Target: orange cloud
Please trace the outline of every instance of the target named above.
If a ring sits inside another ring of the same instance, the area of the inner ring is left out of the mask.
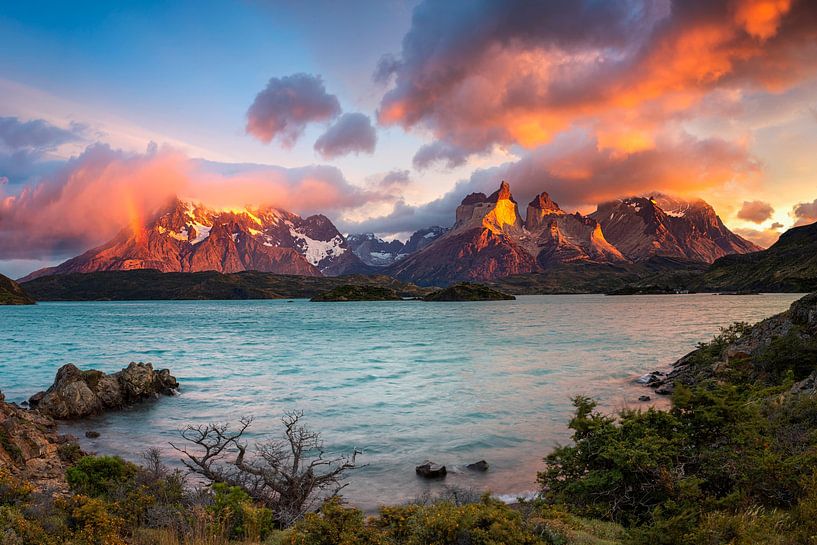
[[[128,154],[98,144],[88,148],[82,155],[71,160],[56,174],[15,194],[3,193],[7,186],[0,186],[0,259],[37,258],[76,253],[109,240],[123,227],[139,225],[176,196],[224,209],[269,205],[301,213],[336,212],[391,198],[384,192],[360,189],[348,183],[337,168],[322,166],[314,166],[290,169],[259,165],[229,165],[193,160],[171,148],[144,154]]]
[[[804,0],[692,0],[627,4],[576,1],[557,9],[547,3],[514,2],[456,8],[424,1],[418,6],[400,58],[380,68],[393,74],[396,84],[382,97],[379,122],[428,128],[441,143],[422,150],[418,167],[437,159],[460,165],[469,154],[486,152],[496,145],[532,148],[552,141],[559,134],[582,126],[595,132],[600,146],[626,154],[650,148],[667,125],[690,116],[710,93],[733,89],[778,91],[817,73],[817,65],[808,60],[817,53],[817,4]]]

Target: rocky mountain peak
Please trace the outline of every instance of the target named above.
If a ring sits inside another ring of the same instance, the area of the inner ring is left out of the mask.
[[[501,234],[508,230],[521,229],[522,221],[517,209],[517,205],[512,196],[509,184],[503,180],[498,190],[486,197],[484,193],[472,193],[465,198],[457,209],[456,214],[455,230],[479,228],[487,229],[496,234]]]
[[[561,211],[559,205],[554,201],[552,199],[547,192],[542,192],[533,199],[527,206],[540,210],[547,211]]]
[[[508,182],[502,180],[499,189],[493,193],[487,198],[488,202],[498,202],[502,200],[509,200],[514,202]]]
[[[560,208],[556,202],[552,200],[548,193],[544,192],[538,195],[528,204],[524,226],[528,231],[535,231],[543,226],[547,218],[557,215],[563,215],[564,213]]]

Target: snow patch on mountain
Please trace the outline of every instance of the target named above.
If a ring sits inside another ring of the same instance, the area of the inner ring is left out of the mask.
[[[311,238],[290,227],[290,234],[296,240],[301,252],[309,263],[316,266],[327,257],[336,257],[343,254],[346,250],[343,246],[344,240],[342,236],[336,236],[327,241],[317,240]]]

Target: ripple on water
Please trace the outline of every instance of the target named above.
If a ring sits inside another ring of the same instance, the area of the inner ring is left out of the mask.
[[[643,389],[630,383],[634,377],[667,365],[732,321],[755,321],[785,309],[797,295],[772,295],[748,298],[693,295],[666,297],[523,296],[513,303],[316,305],[303,301],[204,301],[45,303],[30,307],[0,307],[0,387],[10,400],[20,401],[51,384],[56,368],[69,361],[111,372],[139,359],[172,369],[182,384],[182,395],[74,425],[80,438],[89,427],[103,433],[91,448],[135,459],[135,447],[157,446],[172,459],[176,457],[168,445],[184,425],[211,422],[236,422],[241,416],[254,415],[251,440],[261,440],[280,429],[280,418],[285,410],[303,409],[309,426],[322,432],[328,452],[362,450],[367,467],[355,474],[344,496],[365,508],[412,498],[442,485],[417,479],[412,468],[427,457],[454,469],[445,484],[487,488],[511,498],[533,489],[542,458],[557,443],[569,440],[570,397],[591,394],[608,409],[635,404]],[[492,470],[479,476],[461,469],[465,464],[485,458]]]

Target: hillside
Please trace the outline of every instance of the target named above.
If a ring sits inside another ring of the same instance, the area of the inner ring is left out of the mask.
[[[0,274],[0,305],[21,305],[34,304],[35,302],[18,283]]]
[[[728,291],[749,290],[779,292],[807,292],[817,290],[817,223],[793,228],[781,235],[778,241],[766,250],[743,255],[732,255],[723,257],[714,262],[695,286],[706,291]]]
[[[107,271],[91,273],[75,273],[42,277],[24,283],[25,289],[36,299],[42,301],[125,300],[219,300],[309,298],[342,285],[378,286],[393,289],[403,297],[419,297],[430,291],[383,275],[371,276],[356,275],[337,277],[315,277],[295,275],[282,275],[254,271],[226,274],[213,271],[190,273],[165,273],[155,270],[135,270],[131,271]]]
[[[512,275],[486,283],[500,290],[519,295],[524,294],[561,294],[606,293],[618,290],[642,282],[650,283],[646,279],[670,277],[696,277],[706,270],[708,264],[676,258],[654,256],[644,261],[637,263],[565,263],[552,266],[540,272]]]

